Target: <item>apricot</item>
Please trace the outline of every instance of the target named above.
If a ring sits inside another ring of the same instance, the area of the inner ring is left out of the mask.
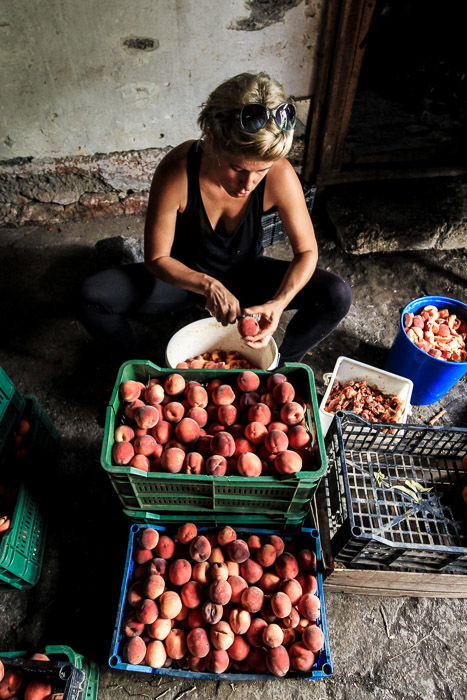
[[[305,571],[312,571],[316,570],[317,559],[315,553],[309,549],[302,549],[298,551],[297,557],[300,567]]]
[[[143,385],[139,382],[134,380],[126,380],[120,384],[120,394],[123,400],[130,403],[135,400],[139,398],[141,394]]]
[[[227,384],[221,384],[213,389],[211,396],[212,402],[217,406],[227,405],[233,403],[235,399],[235,394],[231,386]]]
[[[292,426],[299,424],[304,418],[304,410],[302,406],[296,401],[292,401],[284,404],[281,408],[280,413],[280,417],[287,425]]]
[[[208,422],[208,414],[206,410],[201,407],[196,406],[188,409],[186,416],[196,421],[202,429]]]
[[[196,607],[188,610],[187,623],[188,627],[192,629],[203,626],[205,622],[203,618],[202,613],[200,607]]]
[[[319,597],[313,594],[304,594],[301,598],[298,604],[298,609],[301,615],[308,620],[313,621],[317,620],[320,616],[320,601]]]
[[[159,531],[155,529],[150,527],[145,528],[141,529],[139,537],[139,547],[150,550],[155,548],[159,540]]]
[[[239,569],[239,565],[237,562],[233,562],[229,560],[225,562],[228,569],[229,578],[231,576],[239,576],[240,571]]]
[[[125,619],[123,625],[123,634],[128,637],[141,636],[145,629],[145,624],[137,619],[134,613],[130,613]]]
[[[207,537],[203,535],[199,535],[193,539],[190,543],[189,549],[190,557],[196,562],[203,562],[208,560],[211,553],[211,545]]]
[[[240,573],[244,580],[249,584],[253,584],[259,581],[263,574],[263,567],[257,562],[252,559],[247,559],[246,561],[240,564]]]
[[[249,337],[253,337],[259,333],[260,328],[257,320],[252,316],[245,316],[240,318],[238,322],[238,328],[240,335],[244,338]]]
[[[255,422],[263,423],[266,427],[271,420],[271,411],[269,407],[263,403],[259,402],[248,408],[247,418],[250,423]]]
[[[235,451],[235,441],[231,434],[225,431],[220,431],[212,437],[210,445],[210,449],[212,454],[219,455],[226,457],[232,457]]]
[[[214,581],[210,584],[209,591],[209,596],[212,602],[222,605],[226,605],[230,601],[232,594],[232,590],[230,585],[227,580],[219,579]]]
[[[122,655],[124,661],[132,665],[136,665],[141,664],[145,657],[146,653],[146,645],[142,638],[138,636],[136,636],[129,639],[123,646]]]
[[[249,549],[247,544],[244,540],[240,539],[236,539],[236,540],[229,542],[226,547],[227,552],[228,556],[231,560],[240,564],[247,560],[250,555]]]
[[[300,572],[297,576],[297,580],[301,586],[303,594],[316,594],[318,587],[317,578],[311,574]]]
[[[158,640],[153,640],[147,644],[145,659],[144,661],[145,665],[151,666],[153,668],[162,668],[166,662],[167,656],[166,650],[162,641]]]
[[[117,442],[128,442],[132,441],[135,435],[134,430],[130,426],[126,425],[120,425],[115,429],[114,436],[114,440]]]
[[[148,635],[151,639],[162,640],[166,639],[173,626],[173,620],[165,618],[159,617],[151,624],[146,626],[146,630]]]
[[[256,445],[262,444],[263,441],[268,431],[266,425],[258,421],[254,421],[250,422],[245,426],[244,433],[245,438],[251,442]]]
[[[137,581],[131,584],[127,592],[127,601],[130,606],[135,607],[143,600],[144,594],[144,583],[141,581]]]
[[[148,574],[151,575],[156,574],[164,576],[167,568],[168,563],[166,559],[161,557],[155,557],[149,562],[148,567]],[[164,543],[164,547],[167,552],[168,549],[168,545]]]
[[[210,636],[211,642],[214,648],[220,650],[227,650],[233,643],[235,635],[228,622],[222,620],[212,626],[210,630]]]
[[[178,440],[187,445],[191,445],[197,441],[200,435],[200,425],[192,418],[184,417],[175,426],[175,436]]]
[[[158,443],[163,445],[167,443],[172,437],[174,432],[174,426],[169,422],[163,419],[162,418],[151,430],[151,434]]]
[[[185,452],[181,449],[177,447],[169,447],[164,450],[161,457],[161,466],[166,472],[175,473],[179,473],[181,470],[184,463],[185,457]]]
[[[310,434],[307,430],[303,425],[293,425],[288,432],[288,434],[290,447],[293,449],[299,449],[304,447],[310,444],[311,440]]]
[[[174,556],[175,548],[175,544],[174,540],[167,535],[161,535],[155,548],[155,552],[158,558],[169,559]]]
[[[280,646],[268,649],[266,656],[266,664],[269,671],[274,675],[281,677],[285,676],[289,670],[290,666],[290,661],[288,653],[284,646],[280,645]]]
[[[146,598],[152,599],[154,600],[160,596],[164,592],[165,588],[165,581],[163,577],[157,574],[153,574],[148,577],[144,583],[143,592]]]
[[[262,638],[263,630],[268,626],[265,620],[259,617],[252,619],[250,626],[246,633],[247,639],[250,645],[254,647],[263,647],[263,642]]]
[[[203,605],[201,609],[201,614],[204,621],[209,624],[215,624],[221,620],[223,615],[223,609],[222,605],[215,603],[211,601],[206,601]]]
[[[263,443],[264,447],[269,454],[276,454],[288,449],[289,443],[289,439],[286,433],[280,430],[268,430],[267,434],[264,437]]]
[[[190,385],[185,392],[186,399],[189,405],[189,406],[199,408],[205,409],[208,404],[209,400],[208,394],[205,388],[200,385]]]
[[[209,456],[206,460],[205,467],[206,474],[214,476],[224,476],[227,472],[227,461],[225,457],[217,454]]]
[[[264,592],[268,594],[276,592],[278,589],[280,581],[280,577],[272,572],[265,572],[261,578],[259,582],[259,586]]]
[[[188,543],[196,537],[198,532],[196,524],[188,522],[179,526],[177,533],[177,538],[178,542],[184,544]]]
[[[256,477],[261,475],[263,467],[261,459],[255,453],[251,452],[244,452],[246,453],[240,454],[237,460],[237,469],[239,474],[243,476],[250,477]]]
[[[248,537],[247,543],[249,547],[249,548],[254,554],[261,548],[262,544],[261,539],[258,535],[254,534]]]
[[[140,454],[146,456],[150,456],[154,453],[157,443],[155,439],[150,435],[146,434],[144,435],[135,437],[133,443],[135,454]]]
[[[139,564],[144,564],[151,560],[153,556],[152,551],[147,549],[143,549],[142,547],[135,547],[133,554],[133,558],[136,564],[141,565]]]
[[[171,396],[180,394],[184,391],[186,384],[185,380],[183,376],[177,373],[174,373],[165,378],[163,385],[165,392]]]
[[[171,659],[179,660],[185,655],[187,650],[186,637],[184,630],[177,628],[172,628],[165,641],[165,646],[167,654]]]
[[[217,541],[220,546],[224,546],[233,541],[237,538],[236,530],[229,526],[225,526],[217,532]]]
[[[251,622],[251,616],[249,612],[245,610],[238,608],[234,608],[230,611],[229,618],[229,623],[231,627],[235,634],[245,634],[248,630],[250,626]]]
[[[149,598],[145,598],[138,603],[135,614],[138,620],[146,625],[150,624],[156,620],[159,614],[159,610],[155,601]]]
[[[23,692],[23,696],[24,700],[47,700],[51,698],[52,688],[51,683],[45,680],[36,679],[32,679],[26,685]]]
[[[243,437],[236,437],[235,440],[235,449],[233,457],[238,457],[238,456],[247,452],[254,452],[255,448],[254,444],[250,442],[250,441]]]
[[[135,454],[129,462],[128,466],[139,469],[148,473],[150,469],[150,463],[149,458],[141,454]]]
[[[275,570],[278,576],[284,579],[294,579],[299,572],[299,568],[298,563],[296,559],[292,554],[288,552],[283,552],[277,559],[275,563]]]
[[[276,535],[271,535],[267,537],[267,543],[271,544],[275,547],[276,551],[278,557],[279,556],[283,553],[285,548],[285,544],[283,540],[280,536]]]
[[[249,667],[255,674],[260,674],[267,672],[265,651],[261,648],[256,647],[252,648],[250,646],[250,652],[248,658]]]
[[[230,664],[230,658],[226,650],[220,649],[214,649],[210,651],[207,657],[207,667],[211,673],[224,673],[228,668]]]
[[[280,583],[279,587],[279,591],[285,594],[289,599],[293,605],[297,604],[303,594],[302,587],[297,579],[285,579]],[[285,615],[278,615],[278,617],[286,617],[289,613]]]
[[[186,640],[188,650],[191,655],[200,658],[207,656],[211,648],[210,642],[206,630],[200,627],[191,630],[188,634]]]
[[[268,625],[263,629],[262,636],[262,641],[267,647],[274,648],[278,647],[282,644],[284,635],[282,630],[278,624],[273,623]]]
[[[243,577],[236,575],[230,575],[227,580],[230,584],[232,593],[231,596],[231,601],[234,603],[238,603],[240,602],[243,591],[247,589],[248,585]]]
[[[185,456],[182,469],[184,473],[189,474],[195,474],[197,475],[202,473],[204,468],[204,457],[198,452],[187,452]]]
[[[192,572],[192,567],[189,561],[185,559],[174,559],[170,564],[168,573],[169,579],[171,583],[177,586],[182,586],[190,580]]]
[[[286,380],[278,383],[274,385],[271,392],[273,399],[276,404],[282,405],[288,403],[293,402],[295,397],[295,390],[292,384]]]
[[[146,388],[144,392],[144,399],[146,404],[155,406],[160,404],[164,400],[165,394],[164,390],[162,385],[158,384],[153,384]]]
[[[158,410],[153,406],[148,405],[144,405],[139,407],[135,409],[133,417],[136,424],[139,428],[147,429],[151,429],[156,425],[159,420],[160,415]]]
[[[124,441],[120,442],[115,442],[112,447],[112,463],[121,466],[128,465],[135,453],[132,443]]]
[[[293,669],[299,671],[309,671],[315,662],[315,654],[302,643],[297,642],[292,644],[289,650],[290,664]]]
[[[273,430],[279,430],[284,433],[288,434],[289,428],[289,426],[283,422],[282,421],[274,420],[275,421],[271,421],[267,427],[269,432]]]
[[[185,409],[182,403],[176,401],[172,401],[163,406],[163,415],[165,420],[171,423],[178,423],[183,417],[185,413]]]
[[[259,587],[255,586],[250,586],[242,592],[241,597],[241,604],[248,612],[252,613],[259,612],[263,605],[264,597],[264,593]]]
[[[256,559],[260,565],[264,567],[268,567],[273,565],[277,557],[276,548],[271,544],[264,544],[255,553]]]
[[[242,661],[248,657],[250,650],[250,646],[246,640],[240,635],[235,635],[234,640],[228,651],[230,658],[236,661]]]
[[[124,414],[128,419],[133,420],[134,420],[134,414],[137,408],[142,407],[145,405],[143,401],[141,399],[137,399],[124,407]]]
[[[159,597],[159,611],[160,617],[168,619],[174,619],[180,612],[182,608],[182,601],[178,593],[174,591],[166,591]]]
[[[192,574],[192,579],[204,585],[208,582],[209,578],[209,574],[210,566],[209,562],[207,560],[205,561],[196,563],[193,567]]]
[[[302,641],[305,646],[310,650],[315,653],[319,652],[323,648],[325,640],[324,638],[324,634],[320,628],[316,625],[310,625],[304,629],[302,635]]]
[[[274,469],[280,474],[292,474],[301,471],[302,467],[302,459],[298,453],[292,450],[283,450],[277,454],[274,460]]]
[[[207,661],[208,657],[201,658],[188,655],[188,664],[189,670],[193,671],[198,673],[203,672],[207,669]]]
[[[271,597],[270,601],[273,612],[278,618],[284,618],[288,616],[291,612],[292,608],[292,603],[289,597],[286,593],[281,590],[273,595]]]
[[[282,618],[281,623],[285,628],[295,628],[299,625],[300,619],[300,615],[298,611],[295,607],[292,607],[290,614],[286,617]]]
[[[212,581],[221,579],[227,581],[229,574],[227,564],[223,561],[213,561],[210,568],[210,575]],[[221,556],[223,556],[222,549],[217,547],[212,550],[213,553],[219,551]],[[210,560],[212,560],[212,554]]]
[[[260,397],[258,393],[254,391],[246,392],[241,395],[239,401],[239,405],[242,410],[248,410],[252,406],[256,404],[260,401]]]

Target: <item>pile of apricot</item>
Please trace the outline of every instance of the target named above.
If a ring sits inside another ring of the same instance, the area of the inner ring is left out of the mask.
[[[184,523],[173,538],[150,527],[143,527],[138,534],[133,552],[133,576],[126,594],[126,605],[122,627],[121,654],[124,661],[130,664],[150,666],[154,668],[171,667],[200,672],[223,673],[230,670],[246,673],[270,673],[281,678],[291,671],[308,671],[313,667],[324,644],[324,635],[320,625],[320,603],[316,573],[316,555],[311,549],[298,547],[296,540],[287,541],[276,535],[251,535],[242,540],[231,526],[226,526],[219,530],[199,533],[194,523]]]
[[[317,469],[311,447],[312,439],[305,420],[306,402],[297,394],[296,389],[283,373],[274,373],[262,378],[255,372],[246,370],[228,378],[215,378],[206,382],[188,381],[179,373],[153,378],[145,384],[135,380],[121,382],[120,393],[123,400],[122,423],[115,429],[112,459],[113,465],[134,467],[144,471],[210,475],[214,476],[237,475],[252,477],[263,475],[290,475],[305,470]]]
[[[37,671],[37,675],[29,668],[27,672],[17,667],[6,668],[0,659],[0,698],[5,699],[18,700],[22,699],[27,700],[63,700],[64,696],[63,692],[56,692],[54,689],[54,681],[51,674],[45,673],[42,669]],[[35,653],[30,657],[32,661],[51,661],[47,655],[40,653]]]

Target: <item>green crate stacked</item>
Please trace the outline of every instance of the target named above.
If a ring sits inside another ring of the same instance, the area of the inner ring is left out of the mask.
[[[30,588],[36,584],[40,576],[45,546],[46,524],[44,516],[24,477],[27,461],[16,463],[12,448],[14,433],[23,417],[27,420],[31,428],[25,438],[28,452],[41,461],[50,457],[56,449],[58,442],[57,432],[35,397],[20,395],[2,368],[0,368],[0,430],[1,436],[0,469],[0,486],[2,490],[1,504],[5,510],[9,510],[10,527],[0,535],[0,591],[22,590]]]
[[[129,466],[116,466],[111,462],[115,428],[121,424],[124,405],[119,392],[121,383],[130,379],[146,383],[152,378],[162,381],[175,370],[161,368],[149,361],[135,360],[124,363],[118,373],[107,410],[101,457],[101,464],[107,473],[123,507],[124,513],[136,522],[176,523],[188,520],[215,525],[227,524],[236,525],[259,524],[286,527],[302,525],[309,511],[309,503],[326,469],[326,459],[322,434],[318,417],[318,405],[313,373],[307,365],[296,363],[287,364],[274,370],[283,374],[300,392],[307,405],[306,424],[313,439],[314,469],[289,475],[270,475],[251,477],[237,475],[215,476],[199,474],[148,472]],[[234,382],[242,370],[196,369],[177,369],[187,382],[193,379],[203,384],[222,375],[224,382]],[[254,370],[261,377],[266,377],[274,372]]]

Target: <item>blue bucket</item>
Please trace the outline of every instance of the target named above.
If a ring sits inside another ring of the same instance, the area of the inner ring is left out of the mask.
[[[434,403],[442,398],[464,375],[467,371],[467,362],[454,362],[442,359],[436,358],[417,347],[407,336],[404,330],[404,317],[406,313],[417,314],[425,306],[432,305],[439,309],[446,308],[462,320],[467,320],[467,304],[454,299],[440,296],[428,296],[415,299],[407,304],[401,313],[399,331],[395,339],[385,366],[386,370],[403,376],[413,380],[413,389],[411,403],[415,405],[425,405]]]

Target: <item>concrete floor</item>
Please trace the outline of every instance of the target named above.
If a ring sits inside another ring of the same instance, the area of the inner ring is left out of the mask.
[[[7,229],[0,231],[0,245],[3,262],[0,280],[0,304],[3,322],[0,363],[22,393],[36,395],[62,436],[59,470],[49,470],[50,465],[36,465],[48,487],[48,538],[41,580],[31,591],[0,594],[0,650],[36,649],[47,644],[67,644],[100,665],[100,698],[116,700],[131,698],[202,698],[352,698],[457,699],[466,698],[465,667],[466,632],[464,600],[326,594],[327,616],[335,675],[324,681],[273,680],[266,683],[237,683],[183,680],[110,670],[107,665],[128,533],[128,521],[121,515],[120,504],[99,462],[104,412],[119,364],[101,356],[74,318],[71,299],[82,278],[96,267],[95,242],[114,235],[141,236],[143,221],[137,217],[101,218],[74,223],[66,227]],[[396,332],[399,310],[410,299],[427,294],[439,294],[462,299],[465,295],[466,256],[462,251],[422,251],[353,256],[345,254],[319,219],[317,226],[321,252],[320,265],[339,272],[351,282],[354,296],[352,310],[336,331],[306,358],[315,375],[318,392],[323,392],[323,373],[331,371],[339,354],[382,367]],[[411,422],[424,422],[445,405],[448,411],[438,424],[466,426],[465,380],[452,389],[439,404],[413,408]],[[146,358],[162,365],[166,340],[186,319],[175,317],[160,323],[139,324],[148,346]],[[268,250],[269,254],[288,255],[287,246],[281,243]]]

